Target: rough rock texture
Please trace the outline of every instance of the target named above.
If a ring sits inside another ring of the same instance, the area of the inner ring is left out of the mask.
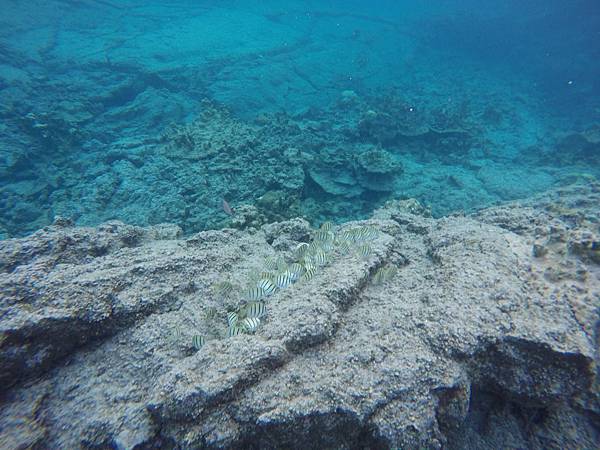
[[[294,244],[308,240],[308,224],[301,219],[267,226],[252,233],[238,230],[205,231],[186,239],[177,238],[178,229],[167,226],[143,229],[112,222],[95,229],[74,228],[62,222],[26,238],[1,242],[0,368],[1,372],[0,448],[9,448],[431,448],[595,448],[599,442],[598,351],[598,312],[600,305],[600,268],[597,260],[600,189],[594,185],[567,188],[525,204],[495,207],[472,217],[455,216],[437,220],[419,214],[414,202],[390,202],[365,223],[380,230],[368,258],[338,254],[311,280],[297,283],[268,299],[268,315],[255,334],[225,338],[225,313],[240,304],[238,296],[220,300],[211,288],[217,281],[230,280],[241,290],[254,269],[262,267],[266,257],[282,254],[289,257]],[[383,284],[374,283],[374,272],[388,263],[398,267],[397,275]],[[197,353],[191,346],[192,334],[206,335],[207,342]]]
[[[393,157],[390,153],[378,148],[372,148],[359,154],[357,157],[358,172],[357,177],[361,186],[368,190],[379,191],[394,191],[394,186],[395,176],[402,171],[402,164]]]
[[[549,158],[553,156],[559,161],[563,163],[568,161],[568,158],[576,159],[592,163],[596,160],[600,150],[600,124],[595,124],[583,132],[570,134],[564,137],[562,141],[557,146],[558,152],[554,155],[549,155]]]
[[[393,192],[396,179],[402,172],[402,163],[388,151],[369,145],[362,145],[355,148],[324,149],[319,156],[320,162],[308,170],[309,177],[328,194],[350,198],[355,198],[368,191],[381,192]]]

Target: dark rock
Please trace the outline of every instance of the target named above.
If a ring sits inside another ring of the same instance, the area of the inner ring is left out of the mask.
[[[298,218],[284,222],[268,224],[263,226],[262,229],[264,231],[267,242],[271,244],[276,249],[281,251],[290,250],[290,245],[297,244],[299,242],[308,242],[310,237],[311,230],[310,225],[306,220]]]
[[[70,218],[60,216],[56,216],[52,224],[53,225],[57,227],[72,227],[74,224],[72,219]]]
[[[542,244],[536,243],[534,243],[532,247],[532,253],[534,257],[538,258],[542,257],[548,253],[548,249]]]

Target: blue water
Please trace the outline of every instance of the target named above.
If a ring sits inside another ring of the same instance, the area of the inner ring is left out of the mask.
[[[0,36],[0,237],[23,236],[51,223],[56,216],[71,217],[77,225],[93,225],[112,219],[140,225],[168,222],[179,224],[187,233],[215,227],[251,225],[223,213],[221,206],[224,197],[236,211],[246,211],[260,223],[301,215],[316,223],[327,219],[341,221],[366,216],[390,198],[416,198],[438,216],[521,198],[600,173],[600,4],[597,0],[463,1],[233,1],[3,0]]]

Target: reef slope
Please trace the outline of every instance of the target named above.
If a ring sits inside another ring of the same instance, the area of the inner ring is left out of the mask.
[[[224,338],[226,312],[238,304],[237,298],[218,300],[210,287],[225,278],[241,284],[268,255],[289,254],[296,245],[309,239],[309,224],[300,219],[263,226],[260,230],[209,230],[183,239],[177,226],[135,227],[112,221],[95,228],[76,228],[64,219],[26,238],[0,241],[0,377],[1,381],[0,448],[357,448],[593,448],[598,444],[599,402],[596,380],[598,361],[598,311],[600,306],[599,221],[600,190],[597,184],[571,186],[530,201],[486,209],[472,216],[427,217],[414,201],[391,201],[365,222],[380,230],[370,256],[338,255],[311,280],[296,283],[267,300],[268,315],[255,334]],[[382,285],[374,283],[373,274],[386,263],[398,266],[397,275]],[[207,343],[197,352],[192,349],[191,336],[197,332],[207,336]]]

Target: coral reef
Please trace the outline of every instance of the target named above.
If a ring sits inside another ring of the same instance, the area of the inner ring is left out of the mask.
[[[401,96],[392,91],[382,96],[376,96],[369,103],[373,106],[369,109],[363,110],[356,126],[356,132],[360,138],[377,144],[391,146],[402,146],[410,148],[417,146],[423,152],[433,152],[442,156],[446,153],[459,152],[463,153],[468,151],[473,144],[473,138],[481,132],[477,130],[476,123],[466,101],[461,104],[427,109],[415,107]]]
[[[85,129],[85,120],[76,123],[77,134],[62,130],[69,124],[42,114],[23,118],[29,136],[45,149],[38,152],[0,154],[0,173],[14,179],[0,190],[0,229],[7,235],[20,235],[50,223],[55,215],[69,216],[79,225],[93,225],[116,217],[139,226],[174,221],[188,234],[201,230],[219,228],[231,223],[220,211],[220,198],[228,198],[234,203],[256,206],[267,221],[283,220],[301,214],[314,223],[335,215],[339,221],[366,217],[378,206],[393,197],[415,197],[429,205],[436,216],[459,209],[470,210],[497,201],[523,197],[546,189],[563,178],[571,163],[575,173],[581,161],[572,157],[580,151],[573,147],[570,160],[561,162],[536,156],[526,168],[508,161],[503,154],[494,155],[476,111],[465,103],[454,107],[412,107],[406,98],[394,92],[384,95],[342,94],[343,101],[299,115],[263,113],[253,121],[240,119],[224,106],[205,99],[197,104],[200,110],[195,120],[173,125],[157,135],[114,139],[109,145],[93,140]],[[55,133],[45,138],[31,134],[39,121],[44,133]],[[81,147],[85,150],[74,159],[70,153]],[[541,164],[560,164],[560,172]],[[598,171],[593,167],[588,167],[592,176]],[[279,201],[267,201],[275,195]]]
[[[117,2],[113,0],[3,1],[0,40],[0,449],[348,448],[353,449],[591,449],[600,447],[599,325],[600,297],[600,150],[598,14],[590,14],[589,2],[573,2],[566,15],[563,2],[505,2],[498,8],[467,8],[460,2],[388,2],[380,16],[370,2],[183,2]]]
[[[139,228],[112,221],[97,228],[78,228],[63,219],[27,238],[1,241],[0,363],[3,367],[0,442],[3,447],[95,448],[99,447],[222,448],[340,448],[594,448],[599,436],[600,397],[597,384],[600,284],[597,260],[590,256],[600,222],[597,184],[576,184],[533,200],[481,210],[476,216],[428,217],[417,201],[391,201],[365,222],[340,224],[337,230],[378,229],[367,256],[340,253],[309,280],[299,281],[265,300],[268,313],[255,333],[224,338],[219,330],[229,312],[240,308],[235,296],[219,296],[213,286],[230,276],[239,287],[270,258],[289,257],[315,233],[302,218],[268,225],[250,232],[237,230],[204,231],[184,239],[178,226]],[[544,246],[544,254],[533,255],[534,245]],[[193,348],[196,334],[207,338]],[[176,340],[180,329],[184,346]],[[321,235],[332,227],[324,223]]]
[[[557,5],[548,6],[544,17],[524,11],[520,20],[532,22],[520,39],[498,41],[488,32],[483,40],[495,42],[482,53],[463,51],[467,32],[478,20],[455,9],[455,14],[412,14],[399,4],[390,5],[385,18],[375,16],[368,3],[310,11],[300,0],[289,0],[285,7],[273,2],[257,3],[248,8],[197,6],[193,15],[185,8],[156,2],[115,7],[111,1],[69,1],[68,18],[53,3],[34,0],[25,4],[5,2],[3,31],[0,35],[0,178],[0,237],[21,237],[51,223],[56,215],[69,216],[81,227],[116,219],[144,227],[163,222],[176,223],[188,234],[229,224],[217,207],[223,195],[236,204],[251,204],[271,190],[299,197],[290,218],[299,210],[314,223],[335,216],[339,222],[364,218],[390,198],[418,198],[436,217],[458,210],[472,211],[496,202],[522,198],[550,188],[570,171],[600,175],[596,162],[598,126],[597,83],[593,76],[598,57],[581,42],[595,50],[595,37],[566,27],[562,33],[576,36],[562,71],[579,71],[575,85],[547,81],[547,75],[563,81],[565,72],[550,74],[542,48],[529,54],[528,62],[537,61],[542,74],[514,67],[505,57],[546,41],[569,46],[563,35],[539,24],[564,14]],[[356,156],[369,146],[383,149],[403,164],[403,173],[394,180],[373,183],[356,169]],[[594,30],[596,16],[585,13],[578,20]],[[115,17],[115,9],[131,12]],[[574,64],[571,54],[582,56]]]
[[[323,149],[309,167],[307,171],[312,180],[328,194],[349,198],[359,197],[367,191],[382,192],[393,192],[397,176],[402,173],[402,163],[388,151],[369,145],[354,145],[350,144],[344,148],[336,147]]]
[[[402,172],[402,164],[389,153],[384,150],[377,148],[373,148],[359,153],[356,159],[357,163],[357,178],[360,185],[366,189],[375,191],[394,192],[394,183],[396,175]]]

